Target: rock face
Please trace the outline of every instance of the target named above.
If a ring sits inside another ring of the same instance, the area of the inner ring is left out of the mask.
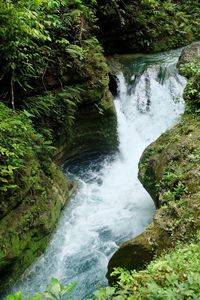
[[[57,148],[54,155],[54,161],[61,163],[70,158],[81,155],[85,152],[94,152],[92,151],[102,152],[113,151],[117,149],[118,142],[117,133],[117,118],[112,95],[110,89],[115,95],[117,91],[116,80],[113,84],[114,79],[114,75],[109,77],[109,71],[106,60],[101,51],[101,48],[96,49],[92,46],[87,53],[87,56],[82,64],[82,73],[75,77],[71,76],[71,80],[75,80],[73,84],[70,82],[63,88],[70,92],[65,94],[60,87],[59,90],[56,84],[48,95],[55,97],[54,103],[48,110],[40,112],[42,117],[34,118],[35,126],[45,127],[51,129],[54,137],[54,143]],[[35,108],[35,103],[40,101],[42,106],[44,101],[50,102],[48,97],[45,93],[38,96],[29,97],[25,102],[30,112],[34,114]],[[71,107],[66,107],[65,101],[71,100],[76,105],[72,109],[74,111],[72,115],[73,121],[69,122],[68,117],[71,112]],[[56,76],[53,72],[52,77],[56,83]],[[40,105],[37,109],[40,110]],[[76,104],[76,97],[78,100]]]
[[[0,279],[0,294],[18,279],[21,274],[34,260],[38,256],[45,250],[51,234],[60,215],[62,209],[68,200],[75,187],[74,183],[66,180],[62,172],[52,163],[51,168],[51,176],[47,176],[42,172],[40,173],[41,179],[40,185],[44,187],[32,192],[30,186],[25,196],[16,207],[11,209],[0,221]]]
[[[155,256],[160,254],[162,250],[169,246],[170,246],[170,233],[165,229],[164,224],[161,213],[157,212],[154,218],[154,222],[148,227],[146,231],[135,238],[126,242],[124,242],[114,254],[110,260],[108,265],[108,269],[107,276],[110,286],[117,281],[115,277],[111,276],[113,269],[117,267],[122,267],[126,269],[131,270],[135,269],[139,270],[145,267]]]
[[[192,238],[195,233],[200,227],[200,182],[198,154],[200,147],[200,120],[194,119],[190,116],[184,116],[180,124],[162,136],[145,150],[139,164],[139,178],[145,188],[153,198],[158,209],[155,214],[153,221],[147,229],[139,236],[122,244],[112,257],[109,263],[107,276],[111,285],[115,279],[110,276],[114,268],[119,266],[129,269],[141,269],[155,257],[160,255],[162,251],[174,247],[178,241],[186,242]]]
[[[157,208],[153,221],[145,231],[137,237],[122,244],[112,257],[109,263],[107,277],[111,285],[116,279],[110,275],[115,267],[123,267],[129,269],[139,269],[143,268],[155,257],[159,256],[163,251],[174,247],[178,242],[188,242],[200,228],[200,169],[199,165],[200,161],[199,157],[200,151],[200,119],[199,115],[193,115],[185,112],[179,124],[164,134],[156,141],[146,148],[141,158],[139,165],[139,178],[144,187],[149,193],[153,199]],[[185,54],[187,50],[187,57],[189,57],[190,48],[192,52],[192,59],[194,59],[194,44],[183,51],[180,61],[187,61]],[[199,52],[195,50],[196,58],[199,57]],[[196,43],[195,49],[198,48]]]
[[[199,60],[200,58],[200,42],[195,42],[190,45],[184,48],[180,57],[177,65],[179,69],[182,65],[184,65],[193,61],[194,59]]]
[[[108,152],[116,150],[117,146],[117,137],[116,132],[117,122],[115,109],[113,101],[110,93],[108,93],[106,98],[99,104],[97,103],[93,105],[84,106],[79,108],[75,122],[73,127],[71,136],[67,139],[64,135],[59,138],[57,142],[57,150],[54,156],[54,160],[61,163],[68,159],[73,157],[82,155],[87,152]]]
[[[52,163],[51,167],[47,175],[41,170],[39,175],[39,187],[34,183],[26,185],[15,194],[1,201],[0,209],[3,204],[3,213],[0,217],[0,290],[3,291],[13,284],[15,281],[34,260],[39,255],[45,250],[52,232],[59,218],[62,209],[67,202],[75,188],[74,182],[68,180],[60,170]],[[54,162],[59,164],[72,157],[81,155],[85,152],[102,152],[115,150],[117,146],[117,135],[116,130],[117,122],[113,99],[109,91],[105,87],[104,94],[104,98],[97,98],[98,101],[91,104],[83,105],[78,108],[73,128],[69,137],[64,130],[62,135],[58,136],[56,143],[57,148],[54,154]],[[39,163],[36,161],[28,162],[30,166],[29,176],[33,178],[32,165]]]
[[[44,80],[47,91],[42,90],[42,83],[35,82],[34,95],[24,95],[23,104],[30,115],[34,115],[32,122],[37,130],[45,134],[45,130],[53,135],[53,142],[56,147],[53,158],[45,170],[40,167],[41,162],[36,159],[32,161],[27,159],[24,163],[27,172],[23,174],[25,184],[22,184],[15,194],[8,194],[0,201],[0,294],[14,283],[35,258],[45,250],[52,232],[59,218],[62,209],[69,199],[71,194],[75,188],[75,184],[66,178],[62,172],[53,163],[59,164],[72,157],[81,155],[85,152],[98,151],[98,152],[111,151],[117,149],[117,119],[112,96],[109,90],[109,81],[108,68],[100,48],[96,49],[96,45],[87,50],[85,61],[79,61],[81,72],[77,75],[75,70],[73,74],[64,73],[61,87],[57,74],[53,69],[49,69],[44,76]],[[70,108],[74,109],[73,122],[69,123]],[[78,96],[78,104],[70,107],[68,103],[75,103]],[[35,175],[34,170],[35,165],[39,166]],[[37,176],[37,182],[33,181]]]
[[[75,187],[74,183],[68,180],[60,170],[52,163],[51,169],[48,170],[48,174],[44,174],[42,170],[39,175],[40,178],[39,187],[35,186],[33,181],[33,186],[26,186],[13,196],[3,201],[4,203],[11,203],[4,214],[0,219],[0,289],[2,293],[13,284],[30,264],[33,263],[34,259],[44,251],[47,245],[52,232],[59,218],[62,209],[69,199]],[[85,152],[98,151],[98,152],[115,150],[117,146],[117,140],[116,125],[117,123],[115,110],[111,94],[106,89],[104,98],[97,102],[79,107],[73,129],[70,137],[64,134],[58,137],[57,146],[54,156],[54,160],[58,165],[73,156],[81,155]],[[38,161],[34,162],[28,162],[30,165],[30,176],[34,177],[31,170],[32,165]]]

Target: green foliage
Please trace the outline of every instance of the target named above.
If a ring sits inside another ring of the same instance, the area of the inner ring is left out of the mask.
[[[30,117],[37,128],[46,136],[46,127],[51,130],[54,139],[59,135],[65,131],[65,135],[70,135],[71,129],[73,125],[76,114],[77,109],[77,105],[81,100],[81,95],[82,89],[78,87],[74,87],[70,86],[72,87],[67,87],[60,91],[52,92],[47,92],[39,96],[34,97],[26,98],[25,107],[27,110]]]
[[[52,142],[58,141],[60,136],[64,136],[66,140],[71,138],[78,105],[87,102],[100,102],[104,97],[108,84],[107,67],[102,53],[102,49],[98,41],[93,35],[96,19],[95,14],[96,0],[49,0],[30,0],[6,1],[0,0],[0,37],[2,46],[0,50],[0,101],[17,112],[15,114],[1,104],[0,109],[1,118],[0,131],[1,138],[0,149],[0,193],[3,200],[0,206],[10,206],[9,202],[15,203],[14,195],[19,199],[18,202],[22,201],[22,197],[31,190],[34,194],[36,189],[41,189],[41,175],[43,171],[51,177],[51,173],[48,164],[53,151]],[[7,209],[2,209],[5,214]],[[22,194],[17,196],[17,192]]]
[[[193,77],[197,75],[200,75],[200,65],[198,61],[199,60],[185,64],[181,65],[180,69],[181,73],[182,74],[186,77],[189,78]]]
[[[4,79],[10,83],[5,91],[5,98],[10,101],[12,100],[13,107],[14,109],[14,96],[15,84],[26,90],[29,86],[29,80],[41,74],[45,61],[44,55],[41,53],[47,53],[49,49],[42,44],[46,41],[51,39],[50,37],[43,27],[45,26],[41,23],[41,19],[38,8],[43,1],[34,1],[26,3],[24,0],[18,1],[15,4],[9,1],[4,1],[0,0],[0,21],[1,27],[0,31],[1,49],[0,54],[1,60],[0,75],[1,81]]]
[[[80,61],[84,59],[87,48],[82,45],[82,41],[90,34],[85,29],[87,22],[92,27],[96,19],[93,10],[96,1],[89,1],[89,6],[85,6],[84,1],[78,0],[74,1],[68,0],[33,0],[28,2],[23,0],[15,1],[6,1],[0,0],[0,38],[2,46],[0,52],[0,69],[1,99],[11,104],[13,108],[19,107],[22,97],[28,93],[31,93],[40,80],[43,84],[43,89],[46,90],[45,81],[45,76],[52,70],[56,71],[56,78],[62,83],[64,74],[76,65],[76,60]]]
[[[39,293],[33,296],[30,296],[26,299],[29,300],[45,300],[43,299],[50,300],[59,300],[63,297],[67,295],[75,288],[76,284],[73,283],[63,286],[57,279],[53,278],[52,277],[50,285],[48,286],[46,291],[44,292]],[[22,292],[17,292],[16,294],[7,296],[7,300],[22,300]],[[66,300],[69,299],[73,299],[71,298],[65,298]]]
[[[187,85],[184,91],[184,98],[186,102],[186,108],[187,112],[198,114],[200,113],[200,88],[199,84],[200,80],[200,75],[199,71],[200,69],[200,65],[199,65],[197,70],[198,70],[188,81]]]
[[[190,161],[198,163],[200,162],[200,146],[197,146],[193,151],[188,157]]]
[[[94,292],[94,299],[111,299],[111,296],[113,296],[115,292],[115,288],[113,287],[105,287],[107,288],[102,288]]]
[[[184,98],[186,102],[186,111],[190,113],[199,114],[200,112],[200,87],[199,83],[200,79],[200,63],[198,55],[192,62],[185,64],[184,64],[180,66],[180,70],[181,74],[185,76],[188,79],[186,87],[184,91]]]
[[[157,190],[163,194],[161,199],[160,200],[163,204],[167,203],[170,201],[180,200],[181,197],[186,193],[187,193],[187,189],[184,183],[184,178],[185,176],[182,168],[178,166],[173,162],[166,173],[164,173],[160,181],[156,186]]]
[[[100,6],[100,23],[105,31],[108,27],[112,28],[117,26],[118,30],[123,35],[129,39],[130,33],[132,31],[132,37],[128,43],[124,41],[130,49],[124,50],[149,51],[159,51],[182,46],[188,44],[194,40],[199,38],[200,18],[200,8],[198,3],[194,2],[170,0],[158,1],[160,0],[147,0],[125,1],[117,0],[109,1],[107,0],[102,6],[99,0]],[[105,42],[105,46],[110,43],[107,38]],[[111,29],[111,36],[113,36],[113,30]],[[131,39],[135,41],[131,44]]]
[[[200,293],[200,268],[199,264],[200,256],[200,241],[198,236],[197,241],[186,246],[182,245],[178,246],[171,254],[167,254],[156,260],[150,263],[146,270],[137,272],[136,270],[129,271],[118,268],[113,272],[113,276],[117,276],[118,280],[117,285],[108,298],[106,295],[106,290],[100,290],[94,297],[95,300],[114,299],[119,300],[123,299],[132,300],[148,300],[153,299],[162,300],[169,299],[167,300],[199,299]]]
[[[0,138],[1,142],[0,149],[0,194],[21,187],[23,183],[23,177],[25,174],[25,167],[28,161],[35,159],[41,160],[41,167],[44,169],[49,162],[48,156],[52,153],[53,148],[50,142],[45,140],[41,134],[37,133],[33,128],[29,119],[26,114],[27,113],[16,114],[0,102]]]
[[[22,292],[18,292],[14,295],[9,295],[7,296],[7,300],[22,300]]]
[[[107,68],[102,55],[102,50],[97,39],[93,36],[91,32],[95,27],[96,18],[95,14],[96,0],[90,0],[86,1],[82,0],[71,1],[73,0],[32,0],[4,1],[0,0],[0,38],[2,42],[2,46],[0,50],[0,97],[3,102],[14,109],[26,110],[30,117],[33,121],[35,128],[44,133],[48,127],[51,131],[54,138],[57,133],[65,132],[70,133],[76,113],[77,104],[85,97],[81,95],[87,89],[87,96],[90,100],[89,92],[93,93],[92,97],[95,97],[93,89],[97,89],[101,90],[101,97],[105,87],[104,78]],[[80,87],[84,82],[89,82],[81,89]],[[95,68],[98,68],[97,72],[94,77]]]

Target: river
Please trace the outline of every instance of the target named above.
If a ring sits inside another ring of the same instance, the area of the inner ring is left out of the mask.
[[[77,282],[77,286],[72,295],[75,300],[86,300],[96,289],[107,284],[105,276],[109,258],[122,242],[142,232],[152,219],[155,208],[152,200],[140,183],[137,178],[139,160],[145,147],[157,138],[164,132],[175,124],[184,110],[182,95],[185,84],[185,79],[177,74],[176,64],[180,51],[176,50],[160,54],[123,57],[120,62],[126,70],[124,74],[120,70],[117,76],[119,94],[115,101],[118,123],[119,151],[114,154],[91,154],[66,163],[63,167],[66,176],[76,179],[79,183],[78,190],[64,210],[56,230],[46,251],[25,273],[13,290],[22,290],[26,296],[45,289],[52,277],[58,278],[62,283]]]

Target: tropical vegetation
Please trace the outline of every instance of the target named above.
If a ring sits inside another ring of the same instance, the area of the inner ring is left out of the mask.
[[[57,140],[65,135],[65,142],[74,146],[74,125],[80,110],[92,104],[101,116],[106,113],[110,96],[108,90],[108,68],[103,53],[141,52],[154,52],[183,46],[200,38],[200,12],[199,1],[153,0],[30,0],[0,0],[0,175],[0,219],[7,231],[7,235],[1,234],[0,260],[3,279],[1,283],[11,285],[21,272],[33,262],[34,258],[44,250],[48,240],[47,236],[51,233],[64,203],[56,204],[56,199],[66,197],[73,184],[65,181],[64,177],[53,162],[54,153],[58,147]],[[199,276],[199,236],[193,235],[188,244],[178,245],[174,252],[164,255],[150,264],[145,271],[130,271],[118,269],[113,274],[118,277],[117,286],[99,290],[94,294],[95,299],[200,299]],[[193,116],[199,116],[200,108],[200,63],[195,61],[182,67],[181,72],[189,79],[184,94],[188,113]],[[180,200],[187,191],[178,169],[167,172],[157,189],[164,191],[163,203],[169,200]],[[74,284],[64,286],[53,278],[47,291],[28,298],[32,300],[49,299],[60,299],[74,289]],[[13,227],[8,230],[7,214],[24,202],[23,212],[19,213],[20,226],[16,225],[13,218]],[[195,147],[187,160],[196,165],[200,160],[200,147]],[[30,227],[34,230],[34,236],[41,233],[45,241],[38,239],[33,246],[29,235]],[[8,296],[7,300],[22,300],[22,292]],[[44,211],[40,225],[34,223],[41,209]],[[28,235],[28,241],[23,250],[19,244]],[[177,185],[170,191],[170,184],[176,180]],[[21,260],[20,255],[25,250],[26,259]],[[56,210],[56,212],[46,216],[49,210]],[[11,269],[14,274],[11,281],[9,273]],[[47,199],[51,198],[50,193],[53,200],[47,204]],[[58,190],[59,197],[53,193]],[[21,235],[16,238],[15,231]],[[118,42],[121,38],[124,43]],[[14,267],[10,268],[11,263]]]

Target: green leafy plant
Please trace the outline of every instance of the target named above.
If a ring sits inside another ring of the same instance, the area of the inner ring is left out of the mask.
[[[115,292],[115,288],[113,287],[108,287],[100,289],[94,293],[94,299],[111,299],[111,296],[113,296]]]
[[[48,286],[46,291],[39,293],[33,296],[29,296],[28,295],[27,300],[59,300],[63,298],[61,297],[67,296],[72,291],[73,291],[76,286],[76,284],[75,283],[71,283],[66,285],[62,285],[57,279],[53,278],[52,278],[49,286]],[[7,300],[22,300],[22,292],[17,292],[16,294],[7,296]],[[69,300],[72,299],[67,297],[66,300],[69,299]]]
[[[188,157],[190,161],[198,163],[200,162],[200,146],[197,146],[194,150]]]
[[[121,269],[123,268],[116,268],[112,275],[118,278],[117,281],[116,287],[111,290],[111,296],[106,296],[106,289],[95,293],[94,299],[104,300],[105,299],[114,299],[119,300],[123,299],[132,300],[169,299],[167,300],[182,299],[198,299],[200,294],[200,286],[199,253],[200,249],[199,234],[197,234],[196,241],[188,245],[179,245],[175,250],[168,254],[163,255],[162,257],[150,263],[145,270],[141,271],[132,270],[132,271]]]
[[[93,11],[96,1],[90,1],[87,7],[83,1],[57,0],[45,1],[47,0],[31,0],[27,2],[23,0],[15,1],[4,1],[0,0],[0,24],[2,24],[0,31],[0,37],[2,44],[0,55],[1,64],[0,69],[0,83],[3,87],[0,91],[1,99],[10,105],[14,109],[18,108],[21,104],[21,98],[28,94],[32,93],[39,80],[43,85],[43,90],[47,89],[45,81],[46,75],[51,69],[56,70],[56,76],[62,87],[62,82],[64,74],[80,62],[84,59],[87,48],[82,46],[82,42],[85,38],[85,27],[86,22],[90,23],[92,27],[96,19]]]
[[[52,143],[53,142],[45,140],[43,136],[35,131],[32,126],[31,122],[27,116],[27,113],[22,113],[18,115],[13,112],[4,105],[5,104],[0,103],[0,115],[1,119],[0,126],[0,135],[1,139],[0,152],[0,193],[3,195],[2,193],[18,188],[23,184],[23,177],[25,174],[26,163],[28,160],[39,159],[41,162],[41,166],[48,165],[49,161],[49,157],[53,150]]]
[[[182,46],[191,42],[195,39],[199,39],[199,26],[200,22],[199,15],[199,5],[195,2],[168,0],[163,1],[153,0],[130,1],[113,0],[115,1],[104,1],[103,4],[99,1],[100,26],[105,30],[109,27],[117,26],[119,32],[124,36],[125,42],[125,47],[126,51],[134,50],[132,51],[159,51]],[[113,50],[111,49],[113,40],[109,41],[107,37],[105,40],[105,45],[111,53]],[[114,43],[119,51],[123,51],[124,47],[122,48],[116,43]],[[133,37],[134,39],[134,45],[130,42]],[[130,33],[127,36],[127,27]],[[109,35],[113,36],[112,30]]]
[[[181,68],[181,73],[188,78],[187,86],[186,87],[184,91],[184,98],[186,102],[186,108],[187,112],[192,113],[199,114],[200,112],[200,88],[199,84],[200,74],[200,66],[198,58],[197,61],[187,64],[183,65]]]

